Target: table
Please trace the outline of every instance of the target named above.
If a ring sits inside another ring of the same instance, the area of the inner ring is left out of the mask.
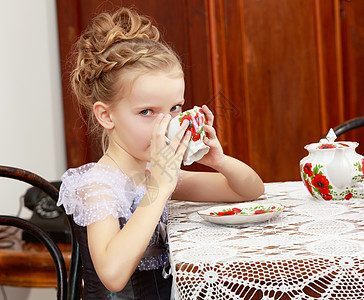
[[[208,208],[214,205],[210,203],[197,203],[172,200],[169,205],[168,233],[175,299],[261,299],[266,300],[281,299],[309,300],[318,299],[347,300],[364,299],[364,199],[342,203],[337,203],[315,200],[308,194],[302,182],[266,183],[266,194],[254,202],[278,202],[285,206],[284,211],[277,218],[251,226],[224,226],[206,222],[197,214],[197,210]]]
[[[54,262],[46,247],[39,243],[26,243],[21,239],[19,230],[18,234],[7,239],[15,243],[11,248],[0,249],[0,285],[24,287],[57,287],[57,281]],[[57,244],[61,251],[64,257],[67,270],[69,269],[71,254],[71,244]]]

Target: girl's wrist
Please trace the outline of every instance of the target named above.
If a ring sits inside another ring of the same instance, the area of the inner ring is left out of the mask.
[[[224,154],[223,153],[219,159],[215,159],[215,160],[214,164],[210,166],[212,168],[219,172],[220,172],[224,165],[227,158],[228,157]]]
[[[167,201],[171,193],[164,189],[159,189],[159,187],[158,186],[152,187],[149,186],[144,196],[139,205],[142,206],[148,206],[156,201],[161,202],[159,201],[165,202]]]
[[[174,189],[173,185],[158,185],[157,187],[153,188],[149,188],[148,192],[153,193],[157,193],[158,195],[156,196],[163,198],[167,198],[173,193]]]

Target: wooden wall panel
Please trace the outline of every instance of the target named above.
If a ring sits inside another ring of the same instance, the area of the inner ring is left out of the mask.
[[[345,119],[349,119],[364,115],[364,29],[364,1],[352,0],[354,1],[341,1],[341,21],[342,39],[343,61],[343,74],[344,96],[345,102],[344,109]],[[359,146],[356,151],[364,156],[364,128],[361,128],[344,135],[347,140],[359,141]]]
[[[241,3],[237,1],[209,1],[210,27],[210,33],[211,39],[217,45],[212,45],[213,58],[211,63],[213,67],[214,91],[215,96],[210,103],[215,112],[217,118],[216,127],[220,140],[226,153],[239,158],[250,164],[252,163],[252,159],[250,143],[250,114],[247,100],[248,89],[246,72],[244,35],[241,34],[244,30],[240,12],[241,7]]]
[[[354,72],[348,60],[351,56],[342,52],[342,46],[346,46],[341,26],[346,4],[337,0],[331,1],[311,0],[262,1],[247,0],[243,1],[209,1],[215,5],[216,26],[223,26],[223,30],[216,29],[215,33],[218,37],[219,61],[214,63],[219,64],[220,86],[230,103],[239,109],[239,117],[234,117],[230,125],[224,122],[223,127],[229,126],[228,131],[234,135],[232,141],[227,134],[226,148],[233,155],[251,164],[266,181],[275,181],[291,179],[299,179],[298,161],[308,153],[302,147],[308,143],[315,142],[331,128],[354,116],[347,113],[347,106],[356,101],[345,96],[345,79],[361,91],[363,89],[351,79],[343,71],[346,67],[348,71]],[[355,28],[360,28],[359,18],[350,17],[351,22],[355,22]],[[355,45],[354,49],[361,55],[363,50]],[[357,136],[352,140],[358,140]]]
[[[74,58],[72,56],[72,48],[80,33],[79,7],[77,2],[70,0],[64,0],[61,2],[57,1],[58,28],[60,49],[62,80],[63,102],[64,118],[64,122],[66,145],[67,163],[68,167],[75,167],[80,165],[89,160],[87,148],[88,148],[89,139],[86,133],[87,130],[84,123],[80,117],[79,107],[74,100],[70,85],[70,73],[72,70],[72,62]]]
[[[309,142],[316,142],[321,133],[317,129],[320,122],[320,113],[318,81],[318,69],[316,55],[314,5],[313,1],[301,0],[286,1],[274,0],[272,1],[245,1],[244,12],[246,40],[252,54],[247,64],[248,74],[249,100],[252,124],[252,146],[253,160],[258,172],[264,172],[266,181],[279,181],[287,178],[298,179],[298,168],[299,160],[306,154],[302,147]]]

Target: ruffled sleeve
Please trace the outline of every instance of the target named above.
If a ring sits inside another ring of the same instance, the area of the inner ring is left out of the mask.
[[[75,169],[70,169],[63,174],[59,198],[57,205],[63,205],[67,214],[73,214],[74,222],[81,226],[87,226],[97,221],[103,220],[111,215],[115,218],[123,218],[128,221],[132,214],[131,207],[136,194],[128,188],[128,184],[127,177],[116,169],[105,165],[91,163]]]

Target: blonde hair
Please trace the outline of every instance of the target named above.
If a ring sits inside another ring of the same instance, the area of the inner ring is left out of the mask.
[[[107,134],[93,116],[93,104],[99,100],[111,106],[118,91],[123,90],[130,86],[130,82],[125,82],[118,80],[123,74],[134,74],[134,79],[138,76],[149,72],[160,71],[170,72],[177,67],[183,75],[182,68],[178,56],[165,42],[160,39],[160,33],[148,17],[140,15],[135,11],[127,8],[121,8],[112,14],[102,13],[95,18],[89,28],[82,34],[77,43],[77,62],[71,77],[72,88],[80,105],[84,107],[89,118],[88,127],[91,132],[101,133],[100,128],[102,132],[103,140],[102,146],[105,153]]]

